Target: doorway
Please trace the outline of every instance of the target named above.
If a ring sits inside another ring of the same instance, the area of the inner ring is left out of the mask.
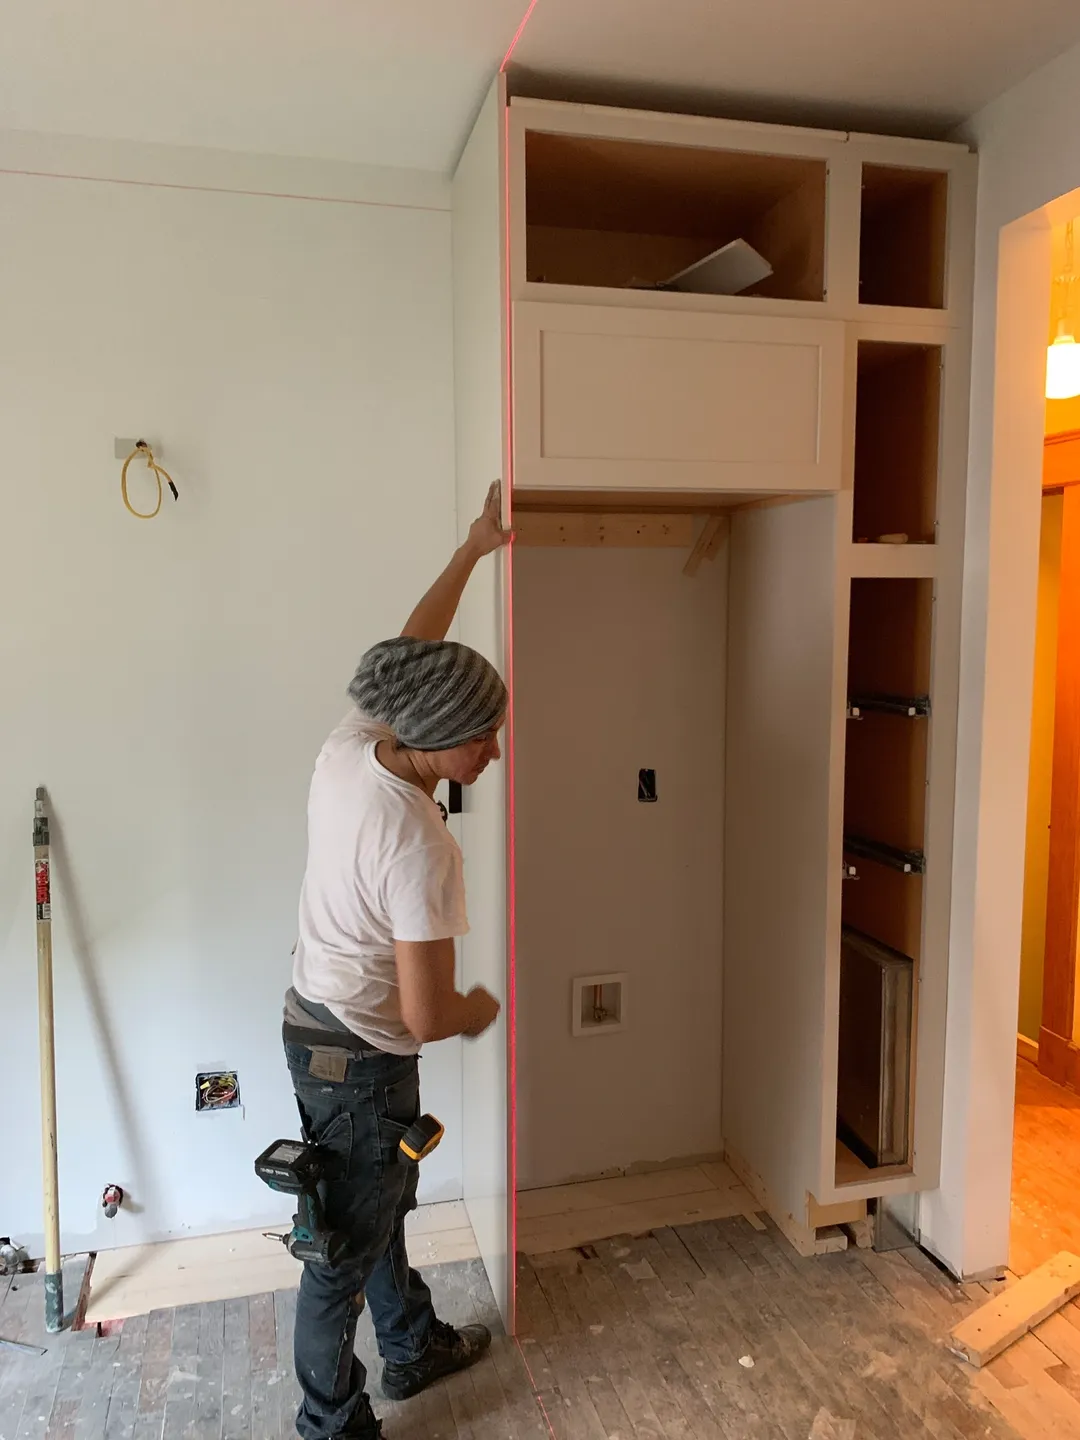
[[[1080,903],[1080,397],[1047,400],[1042,485],[1037,613],[1022,926],[1010,1246],[1010,1268],[1024,1274],[1062,1249],[1075,1250],[1080,1241],[1080,1196],[1074,1179],[1080,1170],[1080,986],[1077,982]],[[1071,221],[1054,227],[1051,341],[1061,325],[1076,327]]]

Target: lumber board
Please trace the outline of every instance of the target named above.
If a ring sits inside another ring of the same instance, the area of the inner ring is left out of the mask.
[[[673,548],[690,550],[694,540],[694,517],[688,514],[668,513],[597,513],[545,512],[535,511],[516,515],[514,521],[515,544],[521,546],[593,548]]]
[[[694,545],[683,569],[684,576],[693,577],[704,560],[714,556],[727,526],[726,517],[715,515],[707,519]]]
[[[853,1199],[825,1205],[820,1204],[812,1194],[808,1194],[807,1201],[808,1223],[812,1228],[822,1228],[835,1225],[842,1226],[853,1224],[866,1218],[867,1214],[867,1203],[865,1199]]]
[[[951,1331],[950,1348],[977,1368],[984,1366],[1080,1293],[1080,1258],[1068,1252],[1061,1252],[970,1315]]]

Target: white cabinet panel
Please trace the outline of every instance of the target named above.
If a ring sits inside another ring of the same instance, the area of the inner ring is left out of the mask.
[[[504,767],[495,765],[469,795],[460,821],[472,931],[460,942],[461,982],[465,990],[482,983],[504,1007],[498,1022],[479,1039],[465,1041],[462,1048],[463,1197],[491,1287],[508,1332],[514,1331],[513,1203],[508,1025],[512,1025],[507,947],[507,779]],[[471,519],[480,512],[490,480],[502,472],[505,458],[503,361],[501,144],[504,102],[501,77],[488,94],[454,178],[452,223],[455,320],[455,390],[458,512],[463,538]],[[467,589],[459,609],[457,638],[483,653],[506,674],[506,551],[482,563]]]
[[[514,393],[515,483],[519,488],[722,490],[746,492],[827,491],[840,489],[844,336],[841,322],[519,302],[514,309]]]

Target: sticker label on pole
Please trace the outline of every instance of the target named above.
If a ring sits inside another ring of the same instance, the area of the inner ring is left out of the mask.
[[[35,865],[35,884],[37,919],[41,921],[51,921],[50,866],[48,860],[36,860]]]

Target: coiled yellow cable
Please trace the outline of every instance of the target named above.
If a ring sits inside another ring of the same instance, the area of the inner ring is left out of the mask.
[[[146,442],[140,441],[124,462],[121,475],[121,489],[123,502],[130,514],[136,518],[147,519],[154,518],[160,511],[163,499],[163,480],[167,483],[174,499],[178,499],[177,489],[170,475],[155,461],[152,450]],[[138,456],[145,458],[148,468],[153,472],[157,485],[157,502],[153,510],[146,512],[141,512],[134,508],[129,497],[127,481],[129,465]]]

